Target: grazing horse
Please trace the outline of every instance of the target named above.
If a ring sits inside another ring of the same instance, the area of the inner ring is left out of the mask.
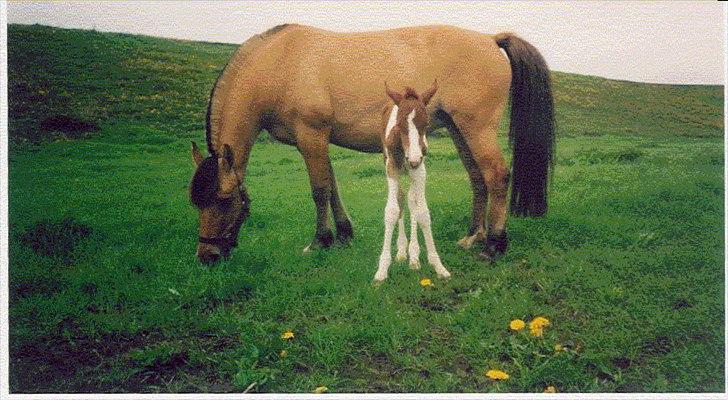
[[[398,223],[397,252],[397,261],[404,261],[409,251],[409,264],[411,269],[419,269],[419,254],[420,250],[417,237],[417,226],[421,227],[425,241],[428,263],[433,267],[440,278],[448,278],[450,274],[442,263],[436,249],[431,228],[431,219],[425,196],[425,188],[426,172],[424,160],[427,150],[426,128],[429,123],[429,117],[426,111],[426,106],[437,91],[436,81],[432,87],[421,96],[412,88],[406,87],[403,95],[386,87],[386,92],[394,104],[386,109],[384,114],[385,127],[382,134],[382,146],[384,150],[384,160],[388,186],[388,195],[384,218],[385,228],[383,247],[374,281],[380,282],[386,279],[391,261],[391,242],[395,223]],[[405,231],[403,208],[403,192],[400,186],[399,177],[406,170],[410,179],[410,187],[407,195],[411,226],[409,248]]]
[[[244,182],[251,149],[259,132],[264,129],[281,142],[297,146],[308,170],[316,212],[316,231],[310,248],[330,246],[335,240],[328,215],[331,208],[338,241],[348,242],[353,236],[352,225],[340,197],[328,153],[329,143],[364,152],[381,152],[381,112],[388,100],[381,92],[381,82],[387,80],[398,87],[425,87],[437,79],[439,89],[426,106],[426,113],[448,129],[468,173],[473,192],[471,226],[460,245],[468,249],[474,242],[485,240],[482,255],[492,259],[505,252],[508,243],[506,229],[509,176],[511,189],[511,212],[516,215],[541,216],[547,211],[547,190],[554,140],[553,104],[549,71],[543,58],[532,45],[510,33],[490,35],[448,26],[424,26],[363,33],[337,33],[301,25],[283,25],[254,36],[238,48],[214,85],[208,107],[206,128],[209,157],[204,159],[196,145],[191,149],[197,167],[190,186],[190,199],[199,211],[199,238],[196,255],[202,262],[214,262],[228,255],[237,242],[238,232],[249,212],[250,201]],[[509,141],[514,152],[510,174],[497,141],[497,129],[511,92]],[[487,229],[485,225],[486,203],[489,211]]]

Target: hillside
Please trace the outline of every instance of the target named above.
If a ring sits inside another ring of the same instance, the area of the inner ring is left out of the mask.
[[[121,122],[152,126],[172,135],[184,136],[203,129],[207,99],[212,85],[234,49],[236,45],[173,40],[134,35],[54,28],[36,25],[10,25],[8,29],[9,127],[11,139],[40,139],[39,122],[48,116],[71,115],[103,126]],[[685,86],[648,84],[609,80],[602,78],[554,72],[559,136],[629,135],[719,137],[723,134],[723,86]]]

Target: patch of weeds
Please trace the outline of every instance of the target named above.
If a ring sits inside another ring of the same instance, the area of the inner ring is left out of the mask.
[[[657,356],[664,355],[669,353],[673,350],[673,346],[672,342],[669,337],[663,336],[659,336],[655,338],[645,342],[641,348],[642,354],[649,356]]]
[[[371,167],[371,166],[356,171],[353,173],[356,177],[363,178],[378,176],[380,176],[384,177],[385,173],[384,169],[380,167]]]
[[[132,126],[118,126],[111,129],[105,130],[101,140],[107,143],[122,144],[162,145],[170,144],[174,142],[178,139],[172,135],[168,135],[161,131],[150,127]],[[151,151],[148,147],[144,150]]]
[[[68,328],[59,329],[59,333],[52,336],[39,337],[32,342],[10,349],[11,392],[21,393],[68,392],[97,392],[106,390],[109,384],[101,381],[96,371],[110,368],[115,357],[160,335],[153,333],[142,332],[132,336],[127,336],[112,334],[96,337],[68,333]],[[62,321],[59,326],[67,326],[73,322]],[[81,376],[85,379],[73,379]]]
[[[673,304],[672,309],[674,310],[678,310],[686,308],[691,308],[692,304],[687,301],[686,299],[682,298],[680,298]]]
[[[10,293],[12,294],[11,299],[16,299],[28,297],[35,295],[39,295],[50,296],[60,291],[60,287],[61,285],[59,281],[50,279],[43,279],[34,278],[30,282],[14,283],[12,278],[10,282]]]
[[[187,350],[178,348],[168,343],[164,342],[157,345],[147,347],[143,349],[138,349],[131,352],[131,359],[134,366],[141,367],[141,370],[128,379],[147,385],[156,385],[165,384],[171,380],[176,374],[178,370],[185,368],[190,363],[190,357]]]
[[[24,232],[20,237],[20,242],[25,246],[29,247],[37,254],[56,259],[64,266],[69,266],[75,262],[74,251],[77,245],[91,234],[91,227],[77,222],[71,218],[67,218],[59,222],[45,221],[39,222]]]
[[[59,136],[66,139],[84,139],[90,137],[90,134],[100,131],[100,127],[94,122],[86,121],[74,116],[64,115],[54,115],[43,119],[40,123],[40,131],[44,134],[37,137],[30,138],[34,141],[39,141],[43,138],[53,138]]]
[[[259,349],[254,346],[250,346],[246,355],[237,362],[238,371],[233,378],[233,384],[239,388],[246,389],[254,384],[251,388],[251,392],[257,392],[264,388],[271,381],[275,379],[275,370],[271,368],[264,366],[265,362],[263,355]]]
[[[695,183],[697,187],[713,195],[714,196],[722,196],[724,190],[721,184],[713,184],[709,182],[703,181],[699,181]]]
[[[627,149],[613,150],[607,151],[596,149],[592,149],[576,153],[572,158],[564,158],[558,159],[557,163],[564,165],[573,165],[577,164],[586,165],[590,165],[610,163],[632,163],[644,157],[646,153],[642,150],[635,148],[631,148]]]
[[[438,160],[450,161],[459,160],[459,155],[455,152],[450,152],[446,153],[429,153],[426,157],[432,160]]]

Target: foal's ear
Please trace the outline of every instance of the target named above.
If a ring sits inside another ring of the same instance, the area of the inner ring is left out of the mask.
[[[403,95],[389,88],[387,83],[385,80],[385,90],[387,94],[397,106],[399,104],[403,98]]]
[[[192,157],[196,165],[199,166],[203,159],[203,158],[196,143],[197,142],[192,141]]]
[[[426,105],[428,104],[436,92],[437,90],[437,79],[435,79],[430,89],[423,93],[422,98],[423,103]]]
[[[222,171],[226,172],[230,171],[233,167],[234,163],[234,156],[231,148],[229,144],[224,144],[223,149],[222,157],[220,157],[218,161],[220,167]]]

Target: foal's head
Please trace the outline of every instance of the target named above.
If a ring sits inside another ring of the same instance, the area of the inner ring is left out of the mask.
[[[413,89],[407,86],[404,90],[404,93],[399,93],[391,89],[385,84],[386,93],[392,100],[398,108],[396,123],[389,134],[399,139],[404,156],[406,160],[412,168],[416,168],[421,164],[423,157],[427,152],[428,145],[426,137],[426,130],[431,118],[426,111],[426,107],[434,95],[437,90],[437,81],[434,81],[432,87],[420,95]]]
[[[192,155],[197,167],[190,186],[190,200],[199,211],[199,240],[196,255],[201,262],[208,264],[217,262],[223,257],[227,258],[233,248],[237,246],[237,237],[241,226],[249,214],[249,199],[241,180],[233,167],[234,163],[233,153],[229,145],[224,145],[222,154],[220,158],[212,156],[203,159],[196,144],[192,142]]]

